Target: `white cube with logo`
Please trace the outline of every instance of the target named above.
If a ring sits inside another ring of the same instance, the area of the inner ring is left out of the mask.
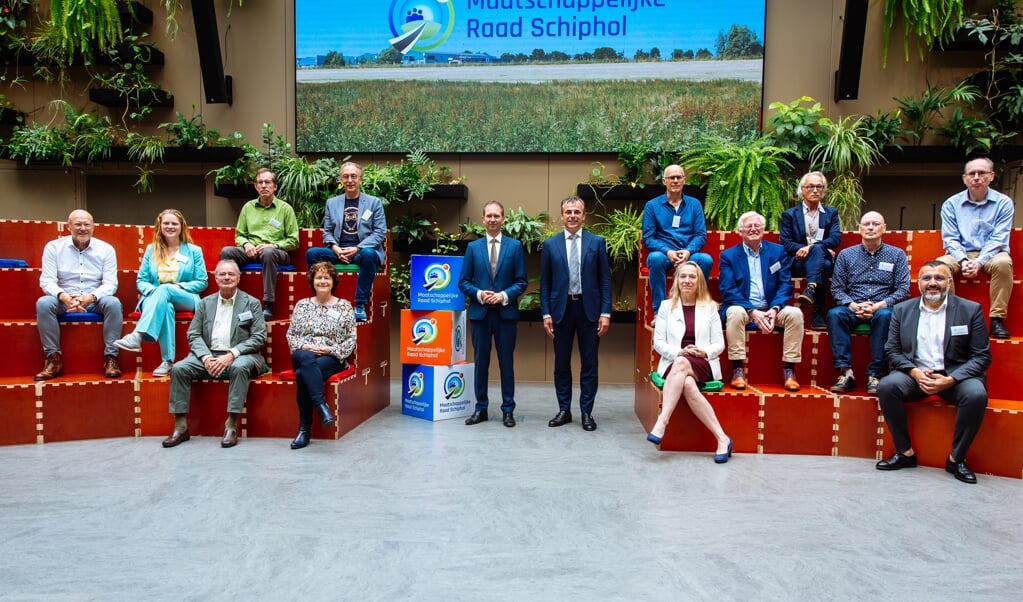
[[[474,410],[476,402],[473,386],[475,375],[472,361],[447,365],[402,364],[402,414],[433,421],[437,421],[470,416]]]

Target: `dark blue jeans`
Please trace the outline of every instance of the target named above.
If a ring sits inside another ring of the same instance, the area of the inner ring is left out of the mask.
[[[354,299],[355,304],[368,304],[371,297],[373,281],[380,263],[379,258],[375,251],[369,248],[361,248],[353,258],[352,262],[360,267]],[[333,264],[340,262],[332,249],[317,247],[313,247],[306,252],[307,265],[310,266],[323,260]]]
[[[851,329],[857,325],[869,323],[871,330],[870,337],[871,361],[867,369],[868,374],[881,378],[889,372],[889,367],[885,360],[884,349],[888,334],[892,312],[890,308],[882,309],[876,312],[870,320],[861,320],[846,306],[832,308],[828,313],[828,332],[833,358],[833,364],[835,368],[841,370],[852,367],[851,358]]]
[[[314,406],[325,403],[325,399],[323,391],[326,380],[342,370],[343,366],[338,359],[330,355],[317,355],[307,350],[297,350],[292,353],[291,359],[293,368],[296,373],[297,395],[297,402],[299,410],[300,423],[304,425],[311,424]]]
[[[653,251],[648,254],[647,263],[652,304],[654,313],[658,311],[661,302],[665,299],[667,286],[666,273],[674,266],[665,253]],[[694,253],[689,260],[694,262],[700,267],[705,279],[709,279],[709,275],[714,261],[707,253]]]
[[[827,291],[833,270],[833,262],[831,254],[822,244],[815,244],[810,247],[810,251],[805,259],[792,258],[790,273],[792,277],[805,277],[808,284],[814,283],[818,285],[816,291],[814,309],[818,311],[823,310],[827,295]]]

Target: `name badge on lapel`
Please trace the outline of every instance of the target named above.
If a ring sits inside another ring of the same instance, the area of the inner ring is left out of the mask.
[[[366,222],[369,221],[369,220],[372,215],[372,211],[370,209],[366,209],[363,213],[361,217],[362,221]]]
[[[887,272],[893,272],[894,264],[890,262],[885,262],[881,261],[883,262],[879,262],[878,267],[879,270]]]
[[[281,224],[281,222],[274,218],[271,218],[268,222],[272,227],[276,228],[280,228]]]
[[[253,317],[252,311],[247,310],[238,314],[239,322],[245,322],[250,321]]]
[[[950,327],[950,331],[952,336],[961,336],[969,334],[969,330],[968,325],[956,325]]]
[[[769,271],[772,275],[773,274],[777,273],[780,269],[780,262],[776,262],[769,267]]]

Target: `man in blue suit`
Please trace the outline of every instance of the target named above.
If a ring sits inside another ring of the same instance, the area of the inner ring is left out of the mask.
[[[784,363],[782,374],[783,387],[789,391],[798,391],[800,386],[794,375],[795,364],[801,362],[801,345],[804,332],[802,311],[787,304],[793,294],[789,269],[790,259],[781,245],[763,240],[765,218],[752,210],[739,217],[737,228],[743,242],[722,252],[719,262],[720,276],[719,286],[722,299],[722,316],[725,321],[728,346],[728,356],[733,365],[732,387],[741,390],[746,388],[747,383],[743,369],[743,364],[747,354],[745,337],[747,324],[753,323],[760,332],[768,334],[778,325],[784,329],[782,359]]]
[[[311,248],[306,252],[307,265],[311,266],[320,261],[359,265],[359,271],[354,299],[355,318],[359,321],[365,321],[369,318],[366,309],[371,297],[373,281],[379,267],[385,260],[383,245],[387,233],[387,229],[382,201],[377,197],[363,193],[361,189],[363,170],[359,163],[345,162],[340,167],[340,179],[346,193],[327,200],[325,209],[323,235],[324,248]]]
[[[824,310],[828,287],[840,241],[841,231],[837,212],[834,208],[821,204],[827,189],[827,180],[821,172],[809,172],[802,177],[797,188],[797,195],[803,202],[783,212],[779,230],[781,243],[792,258],[791,272],[794,277],[806,276],[807,286],[797,297],[797,302],[813,308],[811,328],[815,330],[827,330],[827,325]]]
[[[507,427],[514,427],[515,391],[513,356],[517,335],[518,299],[526,290],[527,280],[524,252],[520,242],[502,235],[502,228],[505,218],[503,204],[491,200],[484,207],[483,223],[487,231],[486,236],[470,243],[465,253],[458,285],[460,290],[469,300],[468,315],[474,349],[476,406],[473,414],[464,423],[474,425],[488,420],[488,381],[492,339],[497,352],[501,378],[503,424]]]
[[[561,202],[561,219],[565,227],[564,233],[548,238],[543,245],[541,260],[540,302],[545,332],[554,339],[554,379],[559,411],[548,423],[549,427],[557,427],[572,422],[571,410],[572,392],[571,359],[574,335],[578,340],[581,367],[580,376],[580,409],[583,429],[589,431],[597,429],[592,413],[598,382],[598,353],[599,339],[609,328],[611,309],[611,282],[608,255],[604,238],[582,230],[585,213],[585,202],[577,196],[569,196]]]

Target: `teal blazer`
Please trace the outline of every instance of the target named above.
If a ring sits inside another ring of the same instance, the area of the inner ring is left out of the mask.
[[[196,245],[188,243],[182,243],[179,250],[179,271],[177,284],[184,290],[194,296],[197,305],[200,295],[208,286],[208,277],[203,256],[202,249]],[[139,312],[145,300],[160,284],[158,277],[158,267],[152,259],[153,244],[147,246],[137,277],[136,285],[141,297],[135,309]]]

